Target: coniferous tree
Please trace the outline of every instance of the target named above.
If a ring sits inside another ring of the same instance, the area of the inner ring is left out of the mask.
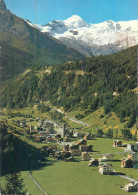
[[[6,180],[5,193],[9,195],[20,195],[18,194],[23,195],[25,195],[27,191],[26,190],[25,188],[24,190],[25,185],[23,183],[23,178],[21,178],[21,176],[20,172],[18,173],[16,173],[10,174],[6,176]]]

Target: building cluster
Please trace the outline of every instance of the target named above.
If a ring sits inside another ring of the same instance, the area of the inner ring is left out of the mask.
[[[68,129],[64,123],[62,124],[58,124],[52,121],[48,120],[43,120],[38,118],[32,119],[34,118],[31,118],[27,119],[23,119],[15,121],[17,123],[22,127],[27,127],[30,133],[30,134],[35,142],[50,143],[56,143],[56,142],[60,143],[63,141],[67,142],[68,140],[69,142],[70,138],[79,138],[86,140],[90,140],[94,138],[96,136],[93,134],[87,134],[76,131],[78,130],[72,129]],[[34,126],[33,125],[29,126],[26,124],[29,122],[34,122],[32,121],[38,122],[38,125]],[[90,150],[86,147],[84,150],[84,152]],[[74,153],[79,153],[79,151],[74,151]]]
[[[135,167],[138,163],[138,144],[128,144],[127,147],[127,149],[129,152],[127,157],[122,159],[121,162],[121,167],[126,168],[133,168],[131,167],[135,168]]]
[[[103,175],[111,175],[115,174],[115,170],[114,172],[113,168],[112,164],[111,164],[105,161],[113,161],[114,159],[114,155],[112,154],[106,154],[101,158],[97,159],[93,158],[90,159],[88,166],[99,166],[99,173],[101,173]],[[128,151],[129,152],[127,157],[122,159],[121,160],[121,167],[130,168],[138,168],[138,143],[134,143],[136,144],[125,144],[127,147],[126,151]],[[138,182],[134,180],[135,181],[130,181],[129,184],[125,185],[125,187],[123,188],[121,188],[127,192],[137,192],[138,190]],[[113,142],[113,146],[116,147],[122,147],[123,144],[122,143],[120,140],[116,140]]]
[[[99,173],[103,174],[104,175],[109,175],[113,174],[113,168],[112,164],[107,163],[107,161],[113,161],[114,159],[114,155],[110,154],[106,154],[104,155],[103,156],[103,157],[98,159],[92,158],[90,160],[88,166],[99,166]]]
[[[92,152],[92,145],[87,145],[87,141],[83,139],[79,140],[79,141],[69,145],[69,144],[64,145],[62,150],[59,150],[54,144],[54,148],[52,145],[43,146],[41,150],[46,156],[53,157],[57,158],[58,160],[71,161],[77,161],[75,157],[74,159],[75,156],[80,156],[82,161],[89,161],[90,157],[90,153]]]
[[[39,142],[52,143],[59,142],[57,143],[64,141],[66,142],[70,140],[69,139],[74,137],[75,138],[81,138],[86,140],[90,140],[95,136],[91,134],[87,134],[87,135],[83,133],[75,131],[72,129],[68,129],[64,123],[61,125],[58,124],[51,121],[49,121],[39,120],[39,121],[37,126],[30,126],[30,133],[34,139],[34,141]],[[83,151],[87,150],[86,151],[90,149],[83,149],[85,150]]]

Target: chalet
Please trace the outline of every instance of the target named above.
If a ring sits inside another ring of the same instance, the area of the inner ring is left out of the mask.
[[[62,160],[66,160],[64,159],[71,157],[71,153],[67,151],[68,152],[62,151],[61,150],[61,154]]]
[[[47,137],[46,142],[49,143],[55,143],[55,139],[51,137]]]
[[[104,175],[108,175],[113,174],[113,166],[111,164],[105,163],[107,164],[101,164],[99,167],[99,173],[103,174]]]
[[[66,158],[65,161],[70,162],[80,162],[78,160],[72,157],[68,157],[70,158]]]
[[[49,158],[53,158],[54,157],[54,153],[50,153],[49,156]]]
[[[99,163],[98,159],[96,159],[92,158],[89,162],[88,166],[98,166],[99,164]]]
[[[69,151],[69,145],[65,145],[63,148],[64,151]]]
[[[130,181],[132,182],[128,182],[130,183],[124,186],[126,187],[122,188],[127,192],[137,192],[138,190],[138,182],[136,181]]]
[[[118,147],[122,146],[122,142],[120,140],[116,140],[114,141],[113,142],[113,147]]]
[[[83,161],[89,161],[90,160],[90,156],[89,153],[85,152],[82,152],[81,159]]]
[[[121,158],[121,167],[126,168],[132,168],[133,167],[133,163],[131,159],[127,158],[123,158],[122,160]]]
[[[86,134],[88,135],[84,135],[84,139],[87,140],[92,140],[93,137],[92,134]]]
[[[104,158],[99,158],[99,163],[100,165],[104,163],[101,162],[105,162],[108,161]]]
[[[92,152],[92,145],[80,145],[79,148],[82,152]]]
[[[57,139],[62,137],[60,136],[62,135],[59,134],[55,135],[56,140]]]
[[[63,140],[63,138],[60,138],[56,141],[59,143],[61,143]]]
[[[77,149],[75,150],[71,150],[72,157],[73,156],[81,156],[81,150]]]
[[[55,145],[46,145],[48,146],[43,146],[41,149],[41,153],[42,151],[44,155],[45,154],[46,156],[50,156],[48,155],[52,154],[54,158],[56,151],[57,153],[57,146]],[[52,157],[52,156],[51,155],[51,157]]]
[[[82,138],[83,136],[84,135],[80,132],[74,132],[73,135],[73,137]]]
[[[58,158],[59,155],[61,155],[61,152],[59,151],[55,151],[55,158]]]
[[[70,151],[79,149],[79,145],[70,145],[69,148]]]
[[[132,160],[133,162],[133,164],[138,164],[138,152],[132,152],[134,151],[131,152],[128,154],[128,158]]]
[[[138,152],[138,144],[137,143],[135,144],[128,144],[127,146],[127,150],[130,151]]]
[[[40,142],[41,140],[41,138],[39,137],[37,137],[33,140],[36,142]]]
[[[87,141],[83,139],[80,139],[80,140],[74,143],[74,145],[86,145]]]

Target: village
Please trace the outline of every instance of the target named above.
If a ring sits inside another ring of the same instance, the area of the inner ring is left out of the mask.
[[[99,174],[106,175],[118,175],[129,180],[129,183],[125,185],[125,186],[121,188],[127,192],[136,192],[138,188],[138,182],[135,180],[126,176],[123,173],[123,168],[133,168],[138,169],[138,143],[132,144],[127,144],[118,139],[113,141],[113,145],[111,147],[115,147],[123,148],[123,152],[119,152],[127,154],[123,159],[117,159],[121,161],[120,166],[122,169],[121,173],[116,172],[116,171],[112,165],[112,161],[114,161],[114,153],[107,153],[103,154],[102,158],[93,158],[93,155],[97,153],[93,150],[93,145],[86,144],[88,140],[94,140],[96,137],[96,135],[90,133],[88,134],[80,132],[76,130],[67,128],[65,124],[58,124],[52,121],[48,120],[40,120],[38,117],[34,120],[39,124],[36,126],[32,126],[34,125],[27,126],[27,120],[15,121],[23,127],[28,127],[29,133],[32,138],[34,142],[45,143],[45,145],[41,147],[41,152],[42,156],[47,156],[45,157],[53,158],[67,162],[73,162],[88,161],[88,165],[89,167],[93,166],[97,166],[99,170]],[[34,119],[29,119],[29,121],[33,121]]]

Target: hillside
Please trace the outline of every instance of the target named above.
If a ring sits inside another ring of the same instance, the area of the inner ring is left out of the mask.
[[[76,115],[76,118],[81,119],[92,113],[96,110],[103,106],[105,115],[112,111],[119,117],[121,122],[128,121],[126,127],[131,128],[136,121],[136,94],[133,92],[136,91],[136,81],[137,72],[136,74],[137,54],[137,48],[136,46],[121,52],[107,56],[99,56],[86,59],[82,61],[77,61],[50,68],[45,68],[41,69],[40,67],[33,69],[21,75],[15,79],[12,83],[5,85],[2,91],[1,102],[1,107],[14,108],[22,108],[28,105],[32,105],[37,102],[45,102],[49,101],[53,106],[62,107],[66,111],[70,112],[71,111],[77,110],[81,111]]]
[[[81,55],[76,51],[67,47],[64,45],[58,40],[46,34],[41,33],[40,31],[35,28],[30,26],[26,21],[21,18],[18,17],[9,11],[6,7],[6,6],[3,0],[2,0],[0,6],[0,30],[1,56],[2,58],[1,65],[4,70],[1,74],[4,80],[3,72],[10,67],[11,70],[17,63],[17,65],[20,69],[24,68],[24,70],[33,64],[42,65],[40,66],[49,65],[54,65],[63,63],[68,61],[77,59],[81,59]],[[12,74],[6,76],[6,78],[12,75]],[[29,63],[27,62],[28,60],[28,55],[29,57]],[[10,56],[8,61],[7,56]],[[9,73],[10,71],[6,72]],[[5,51],[6,48],[6,53]],[[26,61],[25,63],[23,62]]]

